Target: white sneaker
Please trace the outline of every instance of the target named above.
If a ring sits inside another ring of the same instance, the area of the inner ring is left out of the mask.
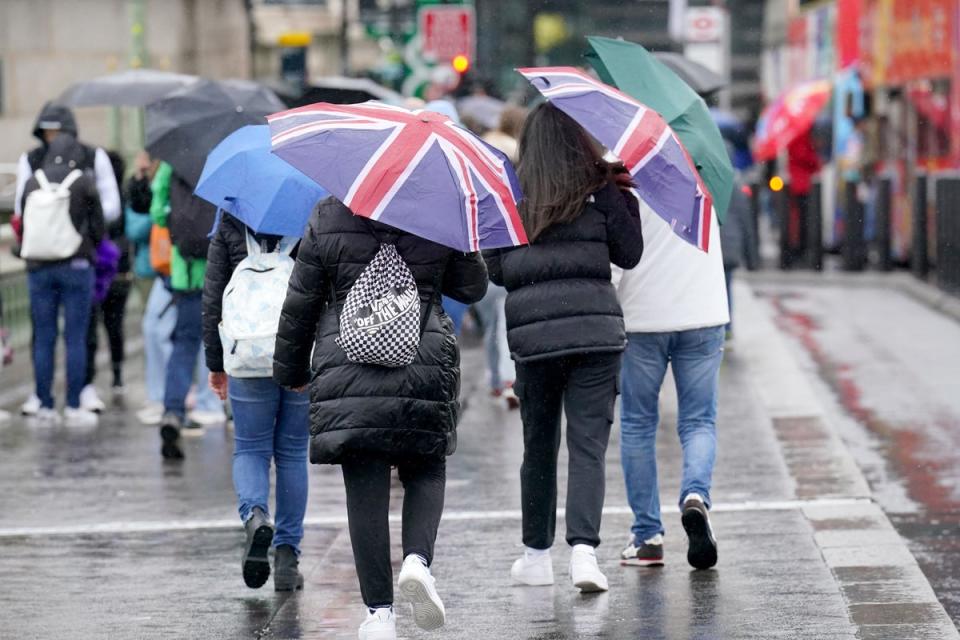
[[[161,403],[149,403],[141,409],[136,412],[136,417],[142,424],[152,426],[159,425],[163,418],[164,408]]]
[[[553,567],[549,550],[539,551],[527,549],[522,557],[514,562],[511,569],[511,576],[518,583],[529,586],[545,586],[554,584]]]
[[[40,400],[36,394],[32,394],[21,406],[20,412],[22,416],[35,416],[41,408],[41,404]]]
[[[213,410],[209,411],[197,410],[192,410],[187,415],[188,421],[205,426],[222,424],[226,422],[226,413],[222,410]]]
[[[437,629],[445,624],[445,608],[435,588],[435,579],[418,555],[411,554],[406,557],[403,563],[398,581],[398,588],[405,599],[412,603],[415,621],[419,628],[430,631]]]
[[[80,394],[80,408],[87,411],[99,413],[105,410],[106,406],[104,402],[98,396],[96,388],[92,385],[86,385],[82,390]]]
[[[580,589],[581,593],[588,593],[608,591],[608,580],[598,567],[595,549],[589,545],[579,544],[573,546],[570,561],[570,576],[575,587]]]
[[[388,607],[384,608],[379,608],[368,614],[366,620],[360,625],[358,634],[359,640],[396,640],[396,619],[392,608]]]
[[[94,427],[98,425],[99,419],[98,415],[94,412],[83,408],[71,408],[64,409],[64,425],[73,428]]]
[[[33,426],[46,427],[58,426],[61,422],[61,416],[55,409],[40,407],[32,414],[28,415],[28,423]]]

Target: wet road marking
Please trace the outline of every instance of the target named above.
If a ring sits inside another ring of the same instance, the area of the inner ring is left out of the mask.
[[[114,534],[128,534],[240,529],[240,523],[235,517],[225,519],[112,522],[50,526],[0,528],[0,539],[18,537]],[[774,501],[748,501],[714,504],[711,511],[715,513],[736,512],[757,512],[798,510],[809,507],[847,506],[872,503],[871,498],[820,498]],[[493,510],[485,511],[453,510],[444,513],[443,520],[447,522],[466,521],[521,520],[521,510]],[[304,522],[305,526],[347,526],[347,519],[345,515],[307,517]],[[633,515],[629,507],[607,507],[602,511],[605,516]],[[679,508],[673,504],[662,508],[663,513],[679,513]],[[400,513],[390,515],[391,522],[400,522]],[[565,509],[560,508],[557,515],[563,517]]]

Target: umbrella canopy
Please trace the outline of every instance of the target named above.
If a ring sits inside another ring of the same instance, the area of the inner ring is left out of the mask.
[[[486,95],[471,95],[460,99],[457,103],[457,108],[461,116],[471,118],[478,122],[487,129],[498,129],[500,122],[500,117],[507,104],[503,101]]]
[[[656,52],[652,55],[678,76],[696,92],[702,96],[714,93],[728,84],[723,77],[703,65],[688,58],[681,54],[672,52]]]
[[[286,236],[302,237],[306,225],[316,203],[329,195],[323,188],[287,163],[271,153],[270,131],[268,125],[248,125],[232,133],[212,150],[208,157],[195,191],[197,195],[235,216],[255,232]]]
[[[832,83],[828,80],[820,80],[800,84],[782,94],[764,110],[759,121],[754,142],[754,157],[761,162],[773,158],[802,134],[810,130],[819,113],[829,100],[832,92]]]
[[[591,36],[588,40],[592,50],[586,55],[603,80],[614,85],[629,95],[658,112],[670,125],[694,160],[699,173],[710,192],[720,223],[724,220],[732,191],[734,172],[723,139],[702,98],[680,78],[640,45],[624,41]]]
[[[661,218],[668,222],[678,236],[704,251],[709,251],[711,198],[685,149],[663,118],[652,109],[572,67],[518,69],[553,105],[570,116],[622,161],[633,177],[639,194]]]
[[[207,156],[213,148],[232,132],[247,124],[262,124],[266,115],[283,109],[283,103],[268,89],[256,84],[243,81],[217,82],[203,79],[146,106],[146,150],[154,157],[168,162],[178,175],[192,185],[196,184],[200,176]]]
[[[133,69],[110,74],[74,84],[61,94],[56,102],[71,106],[99,106],[103,105],[141,107],[161,98],[170,93],[199,81],[196,76],[168,72],[150,69]]]
[[[527,240],[516,206],[521,192],[510,160],[441,114],[425,111],[412,111],[375,102],[358,105],[337,105],[320,103],[269,116],[274,153],[325,187],[357,215],[370,218],[455,249],[466,252],[525,244]]]
[[[402,106],[404,99],[400,94],[369,79],[332,76],[315,80],[312,84],[300,86],[282,81],[268,83],[289,109],[321,102],[340,104],[356,104],[372,100],[376,100],[397,106]]]

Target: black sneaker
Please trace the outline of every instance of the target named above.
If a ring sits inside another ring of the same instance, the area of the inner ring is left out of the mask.
[[[165,460],[182,460],[184,456],[181,446],[181,438],[182,420],[174,413],[165,413],[161,421],[160,434],[162,442],[161,454]]]
[[[286,545],[280,545],[276,547],[274,565],[274,581],[275,591],[280,592],[297,591],[303,589],[304,579],[298,568],[298,557],[293,547]]]
[[[663,541],[662,535],[659,534],[643,542],[638,547],[633,537],[621,553],[621,565],[628,566],[639,566],[644,567],[663,566],[664,562]]]
[[[699,495],[692,494],[684,500],[682,512],[682,524],[687,534],[689,543],[687,558],[690,565],[697,569],[708,569],[716,565],[718,559],[717,544],[710,523],[707,509]]]
[[[261,509],[255,507],[245,525],[246,535],[246,542],[242,559],[242,571],[245,584],[251,588],[259,588],[265,584],[270,574],[270,568],[268,554],[274,536],[274,529]]]

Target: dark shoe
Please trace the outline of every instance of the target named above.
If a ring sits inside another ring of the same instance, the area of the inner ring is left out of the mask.
[[[245,523],[246,541],[242,562],[242,571],[245,584],[251,588],[259,588],[265,584],[270,574],[270,568],[268,554],[275,531],[260,508],[253,508],[251,517]]]
[[[165,413],[161,421],[160,435],[162,442],[161,452],[164,459],[171,460],[182,460],[184,455],[180,445],[181,437],[182,420],[176,414],[170,413]]]
[[[684,500],[682,512],[682,524],[687,534],[689,543],[687,558],[690,565],[697,569],[708,569],[716,565],[718,559],[716,539],[713,534],[709,519],[708,511],[699,495],[692,494]]]
[[[644,567],[663,566],[664,562],[663,541],[662,535],[658,534],[657,535],[641,543],[637,546],[635,538],[631,538],[631,540],[621,553],[621,565],[628,566],[639,566]]]
[[[278,545],[275,550],[274,573],[274,579],[275,591],[279,592],[296,591],[303,589],[304,579],[298,568],[298,557],[292,546],[286,545]]]

